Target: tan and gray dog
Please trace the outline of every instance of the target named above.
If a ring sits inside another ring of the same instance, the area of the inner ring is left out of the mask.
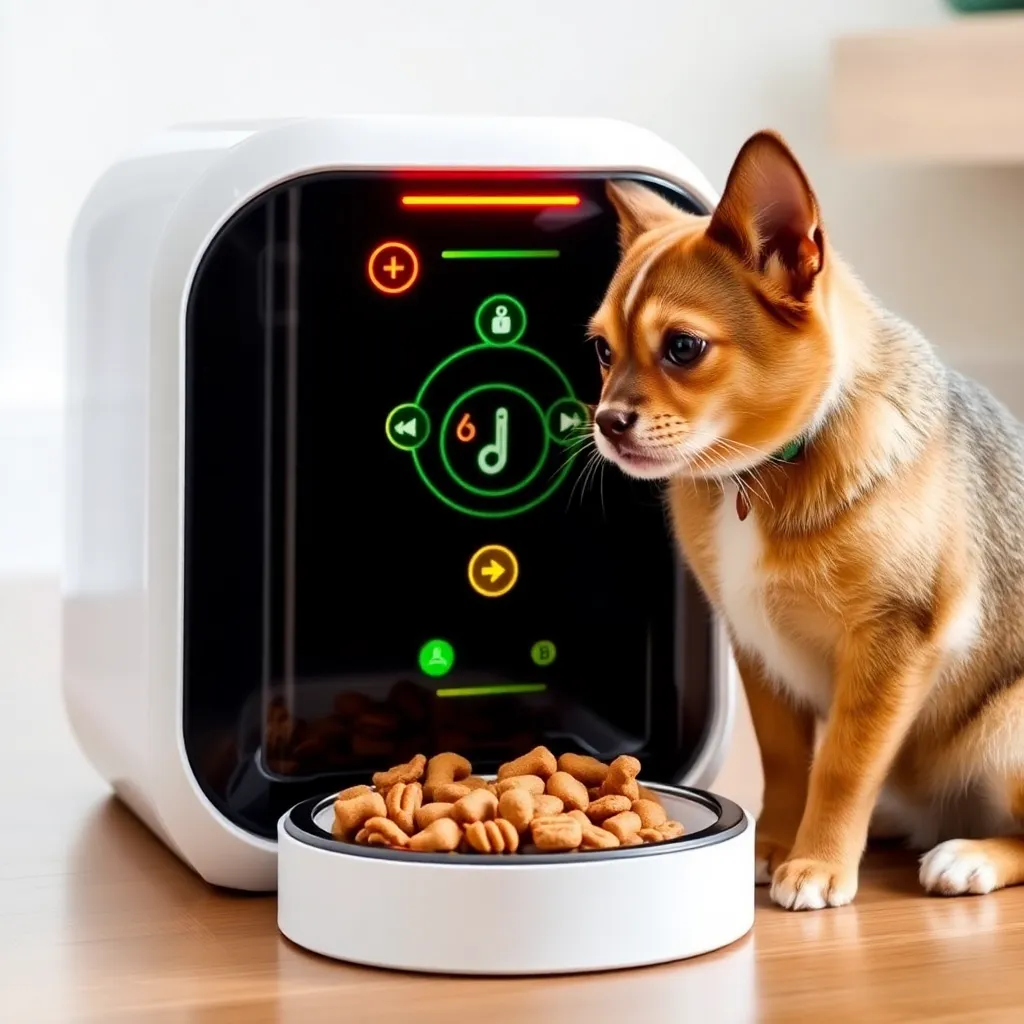
[[[595,441],[603,454],[631,476],[664,479],[680,549],[729,630],[755,723],[765,774],[764,806],[757,827],[757,872],[778,905],[812,910],[851,902],[857,890],[859,862],[872,826],[900,833],[925,850],[919,877],[927,891],[948,895],[982,893],[1024,881],[1024,430],[983,388],[945,367],[922,336],[881,309],[829,244],[815,195],[796,160],[778,135],[759,132],[741,148],[714,216],[683,214],[640,184],[622,183],[608,187],[620,220],[622,259],[591,326],[605,384],[595,419]]]

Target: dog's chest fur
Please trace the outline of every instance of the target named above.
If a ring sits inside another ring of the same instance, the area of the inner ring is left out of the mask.
[[[774,576],[764,568],[762,535],[753,513],[741,521],[736,508],[736,484],[725,484],[725,494],[713,518],[710,545],[718,602],[731,630],[734,643],[759,657],[773,680],[822,715],[828,710],[832,693],[830,658],[827,653],[836,640],[829,618],[815,608],[812,596],[803,594],[788,581]]]

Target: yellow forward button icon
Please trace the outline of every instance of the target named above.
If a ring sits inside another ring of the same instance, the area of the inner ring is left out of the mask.
[[[519,573],[518,561],[512,551],[503,545],[491,544],[478,549],[470,560],[468,571],[469,584],[481,596],[493,598],[507,593],[516,583]]]

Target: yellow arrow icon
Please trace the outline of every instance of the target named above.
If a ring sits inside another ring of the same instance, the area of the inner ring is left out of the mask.
[[[492,583],[496,582],[506,571],[503,566],[492,558],[489,565],[480,570],[481,575],[490,578]]]
[[[487,598],[499,597],[509,592],[516,583],[519,575],[518,561],[512,551],[503,545],[491,544],[479,548],[470,559],[467,574],[470,585],[480,595]]]

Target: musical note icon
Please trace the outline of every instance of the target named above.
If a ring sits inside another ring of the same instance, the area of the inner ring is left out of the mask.
[[[504,469],[507,463],[508,451],[508,435],[509,413],[507,408],[503,406],[497,409],[495,413],[495,438],[493,442],[481,448],[477,460],[480,471],[491,476],[498,474]]]

